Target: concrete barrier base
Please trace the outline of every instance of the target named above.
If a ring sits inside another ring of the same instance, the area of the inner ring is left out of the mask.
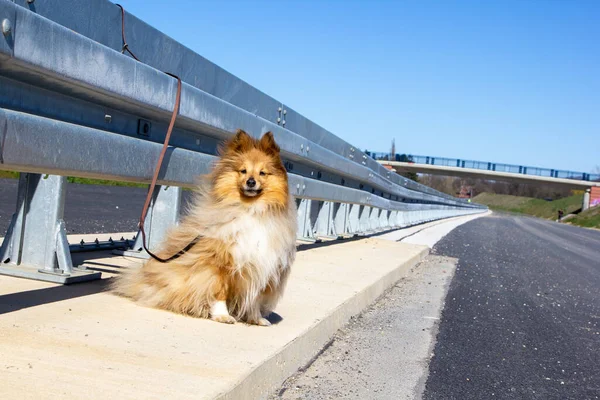
[[[276,310],[275,323],[272,327],[249,326],[242,323],[227,325],[142,307],[106,292],[108,281],[123,268],[140,266],[142,260],[92,253],[80,255],[87,257],[86,266],[103,272],[103,280],[69,286],[0,276],[0,398],[37,399],[41,398],[132,399],[252,399],[264,397],[300,368],[308,363],[350,317],[359,313],[402,277],[428,253],[428,247],[370,238],[331,244],[327,242],[313,245],[299,252],[285,296]]]

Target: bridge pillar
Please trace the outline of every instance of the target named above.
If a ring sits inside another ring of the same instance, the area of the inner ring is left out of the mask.
[[[583,198],[582,211],[583,211],[587,210],[590,206],[590,195],[591,189],[589,188],[587,188],[584,194]]]

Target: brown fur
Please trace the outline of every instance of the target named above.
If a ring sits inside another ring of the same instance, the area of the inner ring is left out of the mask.
[[[170,230],[158,254],[161,258],[167,258],[183,249],[200,234],[201,238],[191,249],[179,258],[164,264],[151,259],[140,269],[123,274],[114,285],[114,291],[147,306],[160,308],[179,313],[231,323],[240,319],[263,325],[268,324],[263,318],[273,310],[283,292],[295,254],[296,212],[294,199],[289,195],[286,171],[281,161],[279,148],[269,132],[258,141],[241,131],[219,151],[220,158],[211,174],[201,184],[187,214],[178,225]],[[211,315],[211,307],[218,301],[225,301],[230,315]],[[256,181],[256,193],[249,190],[246,184],[251,177]]]

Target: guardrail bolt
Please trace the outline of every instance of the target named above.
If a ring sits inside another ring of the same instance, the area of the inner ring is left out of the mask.
[[[10,21],[11,20],[5,19],[2,20],[1,28],[3,35],[8,36],[11,34],[12,30],[12,25]]]
[[[287,114],[287,110],[283,110],[283,114],[286,115]]]
[[[112,116],[108,114],[105,114],[105,118],[104,116],[105,122],[110,123],[112,120]]]

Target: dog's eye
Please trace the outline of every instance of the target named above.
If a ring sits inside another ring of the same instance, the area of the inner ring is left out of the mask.
[[[261,172],[259,173],[261,176],[265,176],[267,174],[263,171],[259,171]]]
[[[240,173],[245,174],[247,173],[247,170],[246,169],[242,169],[240,172]]]

